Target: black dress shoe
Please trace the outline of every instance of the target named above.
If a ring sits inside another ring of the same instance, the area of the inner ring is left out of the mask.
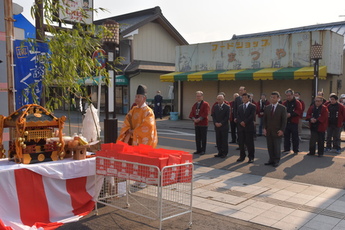
[[[248,162],[249,163],[253,163],[255,161],[253,159],[249,159]]]
[[[214,157],[221,157],[221,155],[219,154],[215,154]]]
[[[279,165],[279,163],[273,163],[272,166],[274,167],[278,167]]]
[[[230,141],[232,142],[228,142],[231,143],[236,143],[236,141]]]
[[[202,151],[201,153],[200,151],[200,155],[204,155],[206,153]]]
[[[316,154],[314,152],[314,154],[309,152],[307,155],[312,156]]]
[[[227,154],[223,154],[219,157],[222,158],[226,158]]]
[[[323,154],[319,154],[318,157],[323,157]]]
[[[264,163],[264,165],[273,165],[273,162],[266,162],[268,163]]]
[[[243,162],[244,160],[244,158],[239,158],[238,157],[237,162]]]
[[[200,154],[200,152],[199,152],[195,151],[197,152],[193,152],[193,154]]]

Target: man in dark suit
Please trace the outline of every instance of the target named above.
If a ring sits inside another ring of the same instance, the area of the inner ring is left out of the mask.
[[[237,127],[235,126],[237,126],[235,121],[234,120],[234,103],[236,98],[240,96],[238,95],[240,94],[236,93],[233,96],[233,98],[234,100],[230,102],[230,110],[231,108],[230,115],[230,123],[231,135],[232,139],[230,143],[237,143],[237,136],[236,131]]]
[[[261,98],[260,99],[257,103],[257,113],[259,120],[259,127],[258,136],[262,136],[263,124],[263,119],[264,111],[265,107],[269,105],[270,104],[266,97],[266,94],[262,93],[264,94],[261,94]]]
[[[212,110],[212,115],[214,126],[215,126],[216,142],[218,153],[215,157],[225,158],[228,153],[228,142],[229,122],[230,110],[230,106],[225,103],[223,94],[219,94],[217,97],[217,104],[215,104]]]
[[[282,138],[287,122],[287,112],[286,107],[278,103],[281,95],[276,91],[271,92],[270,100],[271,104],[266,107],[264,111],[264,128],[263,133],[266,137],[269,156],[269,161],[264,165],[271,165],[274,167],[278,167],[281,156],[281,146]]]
[[[244,86],[240,86],[238,92],[239,96],[234,99],[233,105],[232,110],[233,108],[234,121],[237,125],[238,124],[237,119],[237,118],[238,110],[237,112],[239,105],[243,104],[242,103],[242,96],[245,92],[246,94],[246,88]],[[236,150],[240,150],[239,146]],[[237,138],[239,138],[238,136]]]
[[[298,154],[299,150],[299,146],[298,125],[300,118],[301,120],[302,114],[302,106],[301,102],[297,100],[294,96],[294,92],[292,89],[288,89],[285,91],[286,99],[283,103],[287,110],[287,124],[284,133],[284,149],[283,153],[290,153],[291,143],[291,139],[292,141],[293,150],[294,154]]]
[[[245,92],[246,94],[246,88],[244,86],[240,86],[239,89],[239,96],[234,99],[233,108],[234,116],[234,120],[237,124],[237,116],[238,112],[237,112],[239,105],[243,103],[242,100],[242,96]]]
[[[161,95],[161,91],[157,91],[157,95],[154,98],[154,109],[155,117],[157,120],[158,116],[161,120],[162,118],[162,107],[163,97]]]
[[[246,156],[245,150],[245,146],[247,147],[249,160],[248,163],[252,163],[254,160],[254,154],[255,150],[254,145],[254,118],[256,114],[256,105],[252,103],[250,103],[250,97],[247,93],[243,93],[242,96],[242,105],[238,106],[237,111],[237,120],[238,136],[240,151],[240,156],[237,160],[237,162],[243,162]]]

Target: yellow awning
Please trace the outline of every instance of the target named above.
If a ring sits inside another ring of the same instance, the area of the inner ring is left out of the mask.
[[[314,78],[314,67],[291,67],[289,68],[270,68],[252,69],[230,70],[204,71],[180,72],[176,72],[165,74],[160,76],[160,80],[169,82],[178,81],[212,81],[239,80],[296,80],[300,79],[305,80]],[[326,79],[327,75],[327,66],[319,66],[319,79]]]

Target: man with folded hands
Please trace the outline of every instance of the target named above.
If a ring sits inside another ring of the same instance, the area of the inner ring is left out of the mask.
[[[216,143],[218,151],[218,154],[213,156],[217,157],[224,158],[227,156],[228,152],[228,141],[229,123],[230,111],[230,107],[229,105],[225,103],[225,99],[223,94],[219,94],[217,97],[217,102],[213,107],[211,117],[212,115],[216,137]]]
[[[155,118],[154,112],[152,110],[146,103],[147,96],[147,88],[143,85],[139,85],[137,91],[135,98],[135,106],[130,110],[126,116],[121,130],[118,139],[120,141],[122,141],[131,145],[137,145],[142,144],[149,145],[155,148],[157,146],[158,140]]]

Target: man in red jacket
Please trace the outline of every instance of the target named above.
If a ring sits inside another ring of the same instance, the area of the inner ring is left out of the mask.
[[[321,103],[323,103],[323,99],[321,96],[317,96],[314,101],[314,105],[310,106],[307,112],[306,120],[309,121],[309,125],[311,134],[309,144],[309,153],[306,155],[315,155],[316,147],[316,142],[318,146],[318,156],[321,157],[323,156],[324,152],[325,130],[326,131],[328,124],[328,110],[326,106]]]
[[[204,155],[206,150],[207,135],[208,125],[208,116],[210,112],[210,108],[209,103],[203,100],[203,92],[201,91],[197,91],[196,94],[196,99],[197,101],[193,106],[190,113],[189,118],[193,120],[195,127],[196,152],[193,153],[196,154]]]
[[[333,149],[339,154],[341,153],[340,140],[342,125],[345,120],[345,109],[343,105],[339,103],[338,102],[338,97],[336,94],[332,93],[330,96],[330,102],[327,106],[329,113],[328,120],[327,137],[326,152],[331,150],[332,148],[332,141],[333,143]]]
[[[305,102],[301,99],[301,95],[300,92],[295,92],[295,94],[294,95],[296,100],[297,100],[301,103],[302,107],[301,119],[299,121],[298,128],[299,140],[302,141],[301,137],[302,131],[302,126],[303,114],[305,110]]]
[[[302,110],[302,106],[300,102],[294,98],[294,92],[292,89],[288,89],[285,91],[286,99],[288,99],[282,103],[286,107],[287,111],[287,124],[284,133],[284,153],[290,153],[291,141],[290,141],[292,138],[292,142],[293,150],[294,154],[298,154],[299,150],[299,143],[298,128],[298,124],[301,117]]]

